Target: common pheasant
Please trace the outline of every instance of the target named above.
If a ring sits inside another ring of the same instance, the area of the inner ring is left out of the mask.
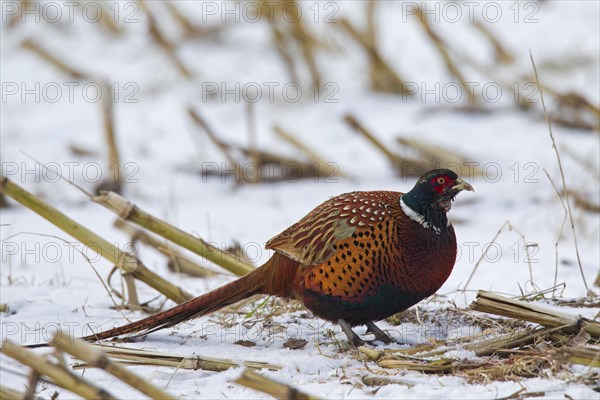
[[[98,340],[131,333],[147,334],[215,311],[256,294],[264,294],[297,299],[316,316],[339,324],[353,346],[364,343],[350,327],[364,324],[377,339],[387,343],[393,340],[373,323],[408,308],[436,292],[448,278],[455,263],[457,248],[454,230],[446,216],[456,195],[463,190],[474,191],[472,186],[447,169],[431,170],[423,175],[410,192],[372,191],[347,193],[331,198],[313,210],[301,220],[267,242],[266,248],[274,250],[274,255],[264,264],[252,272],[226,285],[167,310],[129,324],[85,337],[88,340]]]

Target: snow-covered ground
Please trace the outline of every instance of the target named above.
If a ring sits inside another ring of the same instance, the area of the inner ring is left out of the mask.
[[[467,67],[464,73],[490,113],[461,112],[464,102],[453,102],[455,85],[442,60],[411,13],[411,2],[381,2],[377,12],[377,32],[382,53],[395,69],[420,90],[413,99],[370,91],[367,56],[338,26],[344,16],[363,27],[363,2],[302,2],[310,26],[332,51],[322,51],[317,58],[325,89],[316,99],[305,68],[300,68],[302,94],[294,101],[296,87],[272,44],[267,15],[255,19],[248,7],[236,2],[177,2],[190,19],[211,26],[227,24],[219,40],[187,40],[178,46],[178,53],[194,77],[185,81],[148,35],[145,15],[133,2],[103,2],[104,12],[121,22],[123,36],[112,36],[94,18],[94,9],[84,2],[72,9],[72,21],[68,2],[44,2],[14,27],[7,23],[19,2],[2,2],[1,78],[2,82],[1,157],[3,174],[124,249],[131,239],[112,226],[115,216],[39,166],[24,153],[52,166],[89,191],[113,173],[107,167],[100,105],[95,90],[99,81],[108,81],[115,100],[116,133],[126,176],[124,196],[151,213],[224,248],[237,239],[258,266],[270,257],[263,244],[330,196],[354,190],[409,190],[415,180],[398,178],[380,153],[343,123],[343,115],[352,113],[393,149],[398,136],[414,137],[452,150],[477,163],[484,173],[471,174],[468,165],[457,165],[477,191],[460,195],[451,211],[461,251],[453,273],[439,292],[442,302],[469,305],[477,288],[515,295],[552,287],[558,264],[557,283],[565,283],[563,297],[586,296],[569,224],[561,231],[565,212],[544,171],[561,187],[559,168],[542,114],[520,112],[514,104],[515,90],[537,101],[539,96],[517,78],[532,75],[529,51],[534,55],[542,83],[556,89],[581,93],[597,106],[600,102],[600,3],[587,1],[427,3],[439,35],[454,48],[494,70],[493,49],[470,23],[471,14],[495,33],[517,60],[511,67],[497,66],[498,79],[515,82],[514,91],[494,92],[500,86],[488,76]],[[397,372],[403,383],[385,386],[378,390],[359,384],[369,367],[338,347],[326,333],[332,329],[343,340],[338,328],[299,311],[275,316],[271,325],[257,319],[249,330],[241,317],[229,329],[215,323],[224,315],[207,316],[167,331],[158,332],[130,346],[187,355],[198,355],[271,362],[285,367],[265,375],[326,398],[502,398],[525,387],[528,392],[544,392],[548,398],[597,398],[597,392],[576,383],[539,378],[484,384],[468,384],[461,378]],[[13,203],[1,211],[0,303],[7,303],[10,312],[1,314],[1,337],[21,343],[46,342],[59,325],[79,336],[90,323],[106,328],[123,321],[89,263],[66,243],[73,240],[34,213]],[[300,154],[273,134],[273,124],[284,127],[346,174],[267,184],[235,185],[235,178],[204,178],[198,173],[203,167],[224,169],[224,156],[188,118],[187,108],[193,105],[225,140],[246,145],[249,141],[246,103],[236,97],[244,89],[261,88],[263,98],[254,104],[258,147],[297,158]],[[598,133],[553,126],[568,186],[597,203],[600,194]],[[139,367],[134,371],[183,398],[253,398],[265,396],[230,382],[242,372],[235,368],[222,373]],[[575,207],[573,211],[583,272],[591,289],[599,267],[600,216]],[[163,255],[141,246],[138,254],[148,267],[196,295],[233,279],[226,275],[201,280],[169,272]],[[90,82],[77,82],[19,45],[31,37],[52,53],[95,78]],[[137,398],[141,395],[100,371],[87,370],[84,376],[122,398]],[[25,368],[2,356],[0,383],[23,391]],[[411,325],[395,327],[381,321],[381,326],[412,344],[426,341],[430,333]],[[503,229],[464,292],[460,292],[483,252],[507,220],[515,230]],[[112,266],[79,245],[103,279]],[[174,42],[182,35],[171,18],[164,17],[158,25]],[[309,342],[301,351],[282,348],[288,338],[304,338]],[[157,292],[140,283],[141,301],[153,300]],[[450,335],[475,333],[470,326],[447,327]],[[257,347],[245,347],[233,343],[242,339],[256,341]],[[530,248],[531,281],[523,235]],[[418,306],[428,310],[444,307],[437,302]],[[150,3],[157,15],[166,13],[159,3]],[[73,146],[87,150],[85,154],[72,152]],[[557,105],[547,96],[548,105],[552,111]],[[133,320],[142,314],[124,311]],[[210,96],[215,87],[228,90]],[[53,6],[63,12],[57,21]],[[283,332],[269,326],[288,326]]]

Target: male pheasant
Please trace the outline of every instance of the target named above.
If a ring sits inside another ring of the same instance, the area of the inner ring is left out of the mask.
[[[297,299],[318,317],[338,323],[353,345],[364,343],[350,327],[364,324],[381,341],[390,342],[391,338],[373,323],[408,308],[436,292],[447,279],[454,266],[457,248],[454,230],[446,216],[456,195],[463,190],[473,191],[473,187],[450,170],[440,169],[430,171],[423,175],[408,193],[385,191],[355,192],[339,195],[323,203],[298,222],[267,242],[266,247],[276,252],[264,265],[252,272],[226,285],[167,310],[127,325],[84,337],[88,340],[98,340],[129,333],[149,333],[210,313],[256,294],[264,294]]]

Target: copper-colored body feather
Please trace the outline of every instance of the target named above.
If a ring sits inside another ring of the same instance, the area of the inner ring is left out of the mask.
[[[333,198],[320,205],[298,222],[268,242],[265,248],[275,250],[273,257],[255,271],[224,286],[165,311],[125,326],[88,336],[89,340],[102,339],[129,333],[147,333],[207,314],[256,294],[265,294],[297,299],[316,315],[330,321],[342,320],[353,326],[379,320],[405,309],[434,293],[447,279],[454,265],[456,254],[456,240],[452,226],[442,235],[431,229],[426,229],[418,222],[406,215],[400,204],[402,193],[385,191],[347,193]]]

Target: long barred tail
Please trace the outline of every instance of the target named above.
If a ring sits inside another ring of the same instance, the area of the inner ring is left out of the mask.
[[[293,295],[293,283],[298,263],[293,262],[285,257],[276,253],[270,260],[254,271],[236,280],[203,295],[194,298],[165,311],[126,325],[83,337],[82,339],[90,341],[100,340],[131,333],[145,334],[173,326],[186,321],[211,313],[257,294],[270,294],[282,297],[289,297]]]

